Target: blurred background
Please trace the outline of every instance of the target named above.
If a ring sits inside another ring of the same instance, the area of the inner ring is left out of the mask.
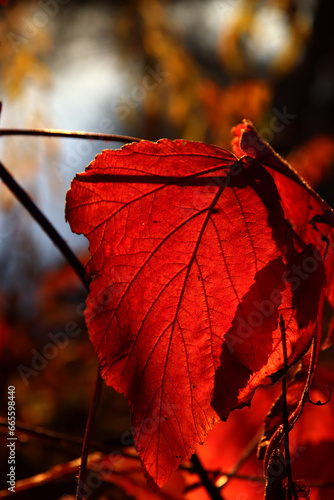
[[[300,172],[303,177],[333,206],[334,122],[334,2],[310,0],[139,0],[127,1],[27,0],[21,1],[1,0],[0,5],[0,96],[3,104],[0,127],[5,128],[48,128],[122,134],[153,140],[163,137],[203,141],[230,149],[230,130],[244,118],[250,119],[265,139]],[[0,182],[0,369],[2,377],[2,415],[6,414],[6,391],[8,385],[16,385],[18,418],[24,422],[82,436],[96,373],[95,355],[87,337],[82,314],[86,292],[50,240]],[[118,143],[54,138],[3,136],[0,142],[1,160],[71,246],[84,264],[88,258],[86,239],[72,234],[64,219],[65,194],[74,175],[83,170],[101,149],[120,147]],[[103,395],[97,431],[105,441],[118,439],[130,426],[126,401],[107,388]],[[28,441],[21,451],[17,476],[26,477],[57,463],[78,456],[78,449],[59,450],[51,456],[47,449]],[[33,368],[34,358],[51,342],[49,334],[61,333],[71,320],[81,331],[65,348],[55,347],[57,353],[40,369]],[[19,371],[19,365],[35,372]]]

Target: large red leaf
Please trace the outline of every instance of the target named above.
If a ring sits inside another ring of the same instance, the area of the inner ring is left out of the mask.
[[[216,147],[194,142],[161,140],[156,143],[142,142],[126,146],[118,151],[102,151],[83,173],[76,176],[67,197],[66,216],[74,232],[85,234],[89,238],[92,257],[85,270],[92,280],[85,314],[90,336],[97,352],[102,374],[107,383],[127,395],[131,410],[135,443],[148,475],[161,487],[182,459],[190,458],[196,444],[201,442],[219,417],[226,418],[231,410],[249,403],[256,387],[273,381],[284,368],[280,333],[277,327],[279,313],[283,314],[287,329],[288,364],[293,364],[307,351],[314,333],[324,273],[317,279],[312,275],[297,290],[284,278],[286,271],[308,251],[313,251],[312,245],[297,253],[291,239],[292,232],[285,221],[276,187],[271,176],[258,162],[239,161],[231,153]],[[240,324],[252,324],[251,332],[240,337]],[[260,304],[265,308],[269,300],[272,304],[257,319],[253,320]],[[300,322],[301,314],[306,311],[306,317]],[[315,293],[310,301],[310,290]]]

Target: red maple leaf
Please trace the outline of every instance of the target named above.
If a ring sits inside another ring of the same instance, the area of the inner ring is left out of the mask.
[[[322,259],[317,259],[317,273],[308,273],[301,286],[295,287],[292,278],[295,267],[317,253],[312,237],[304,244],[287,223],[278,191],[273,178],[259,161],[245,157],[240,160],[228,151],[196,142],[164,139],[155,143],[144,141],[125,146],[119,151],[103,151],[87,168],[85,172],[76,176],[67,195],[66,216],[74,232],[86,234],[90,242],[91,259],[85,269],[91,281],[85,316],[91,338],[98,356],[101,372],[107,384],[124,393],[129,400],[136,446],[149,477],[161,487],[183,459],[188,459],[219,418],[226,419],[231,410],[248,405],[258,385],[267,385],[282,375],[284,363],[278,318],[282,314],[286,325],[287,359],[289,367],[307,352],[317,327],[325,277]]]

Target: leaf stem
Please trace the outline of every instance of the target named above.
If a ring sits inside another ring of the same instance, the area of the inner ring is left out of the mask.
[[[219,490],[213,483],[210,479],[208,475],[208,473],[203,467],[197,455],[193,454],[191,458],[192,463],[195,471],[199,476],[202,482],[202,486],[203,485],[207,491],[207,492],[212,500],[222,500],[222,497]]]
[[[284,375],[282,379],[282,414],[284,437],[284,450],[286,470],[287,475],[288,479],[288,487],[287,496],[288,500],[298,500],[297,493],[293,481],[291,466],[290,450],[289,445],[289,415],[287,405],[287,397],[286,376],[286,372],[288,368],[287,357],[286,335],[285,328],[285,323],[282,315],[280,315],[280,327],[282,339],[282,343],[284,360]]]
[[[134,142],[140,142],[141,139],[129,136],[122,135],[116,134],[109,134],[89,132],[75,131],[64,130],[48,129],[22,129],[8,128],[0,129],[0,136],[12,135],[29,136],[36,136],[59,137],[77,138],[82,139],[99,140],[121,142],[127,143]]]

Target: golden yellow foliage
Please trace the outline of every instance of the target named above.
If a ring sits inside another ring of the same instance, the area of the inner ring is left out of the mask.
[[[48,19],[45,17],[46,23],[42,27],[38,21],[38,5],[30,2],[19,2],[13,6],[9,6],[3,10],[4,14],[0,27],[0,34],[2,42],[2,49],[0,57],[0,72],[3,90],[8,98],[16,98],[21,94],[28,79],[35,80],[38,84],[42,86],[50,82],[50,72],[44,60],[44,56],[51,50],[52,44],[48,27]]]

